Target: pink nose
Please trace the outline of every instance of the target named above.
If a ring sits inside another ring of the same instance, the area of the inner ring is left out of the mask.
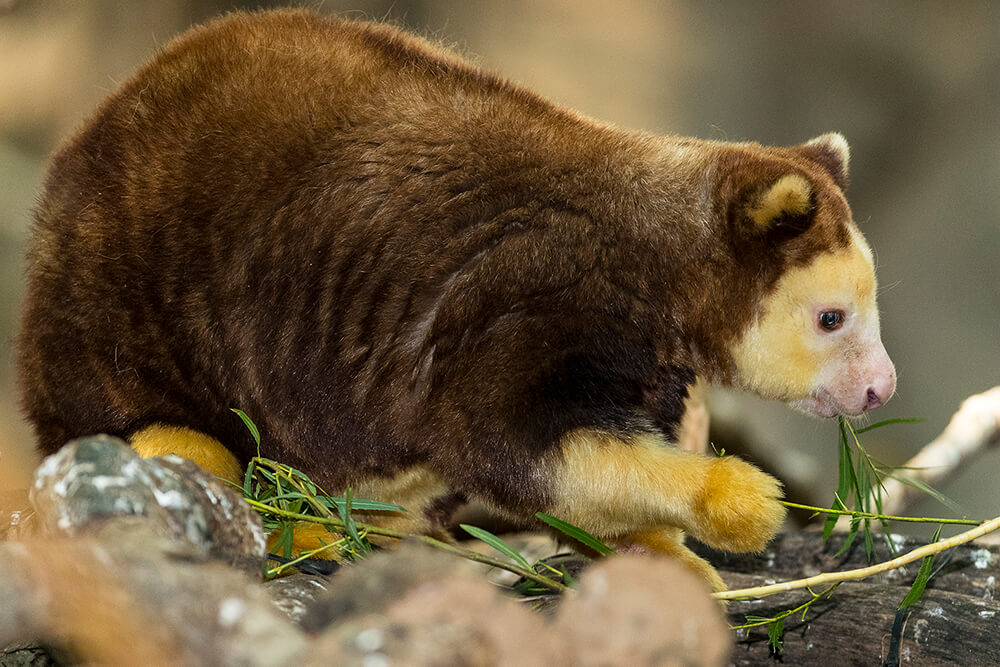
[[[869,410],[874,409],[878,407],[882,404],[882,400],[876,391],[872,388],[868,388],[867,393],[867,401],[866,405],[864,409]]]
[[[877,380],[867,388],[866,402],[863,410],[866,411],[877,408],[882,405],[890,399],[894,392],[895,386],[895,374],[894,370],[885,377]]]

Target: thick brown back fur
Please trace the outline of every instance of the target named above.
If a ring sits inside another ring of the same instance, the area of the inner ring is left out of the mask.
[[[106,102],[53,160],[37,215],[19,360],[26,407],[45,453],[84,433],[103,432],[126,437],[151,423],[177,424],[211,434],[246,460],[254,445],[230,407],[245,410],[264,432],[266,454],[309,472],[328,489],[425,462],[462,492],[480,494],[512,510],[541,508],[548,488],[534,465],[572,429],[587,427],[617,434],[673,433],[695,374],[726,383],[732,372],[727,347],[754,316],[757,305],[786,267],[847,241],[843,197],[828,170],[798,150],[645,135],[593,122],[480,70],[442,49],[386,26],[289,11],[254,15],[235,14],[181,36]],[[783,242],[745,229],[740,206],[790,170],[819,185],[808,229]]]

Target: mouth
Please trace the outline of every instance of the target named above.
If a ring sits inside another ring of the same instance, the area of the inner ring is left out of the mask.
[[[841,405],[825,389],[820,389],[805,398],[788,403],[791,407],[810,416],[828,419],[840,416],[853,417],[859,416],[865,412],[864,407],[856,410],[850,410]]]

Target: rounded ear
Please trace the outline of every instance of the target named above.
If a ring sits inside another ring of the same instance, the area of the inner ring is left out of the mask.
[[[746,215],[753,227],[758,233],[768,235],[778,233],[782,236],[793,236],[808,228],[810,220],[809,214],[812,207],[812,189],[808,181],[799,174],[791,173],[780,177],[760,194],[751,199],[745,210]]]
[[[799,151],[809,159],[823,167],[830,174],[837,185],[842,190],[846,190],[849,183],[849,161],[850,153],[848,144],[843,135],[834,132],[821,135],[797,147]]]

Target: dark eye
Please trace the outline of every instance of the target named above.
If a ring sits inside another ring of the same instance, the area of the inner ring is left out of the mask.
[[[828,311],[822,312],[819,316],[819,324],[822,329],[826,331],[835,331],[843,324],[844,318],[844,313],[838,310],[836,311]]]

